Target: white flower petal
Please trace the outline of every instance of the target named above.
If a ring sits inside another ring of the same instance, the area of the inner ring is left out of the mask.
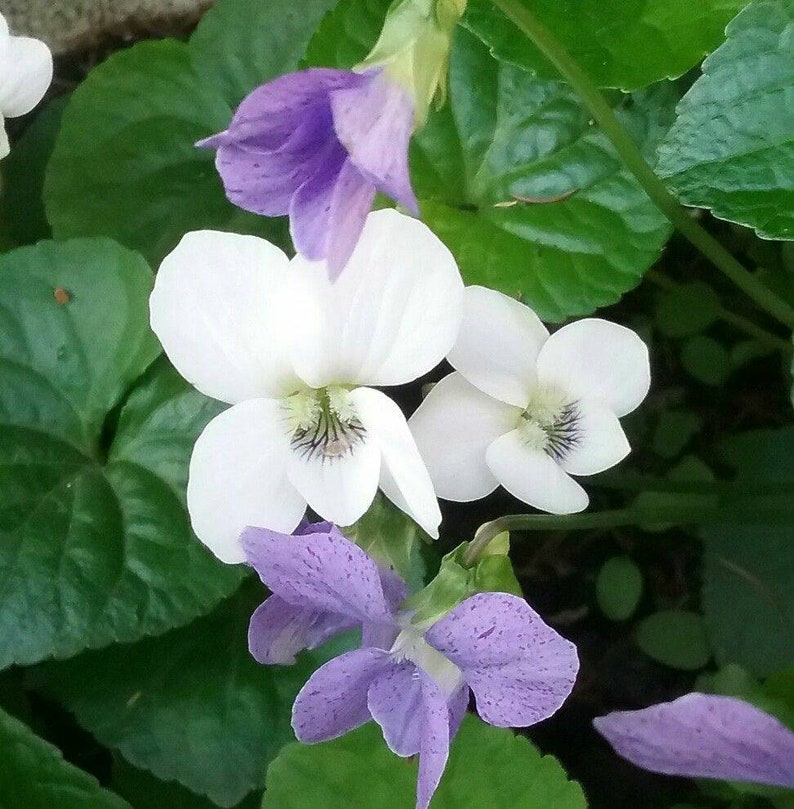
[[[8,155],[10,151],[10,147],[7,132],[5,128],[5,123],[3,115],[0,113],[0,159],[1,159]]]
[[[291,301],[301,312],[301,328],[291,335],[293,364],[300,377],[311,387],[321,387],[334,383],[351,383],[372,386],[404,384],[415,379],[438,364],[453,346],[460,322],[463,285],[456,263],[447,248],[422,222],[389,209],[370,213],[352,256],[337,280],[330,282],[325,262],[311,262],[299,255],[293,259],[289,279]]]
[[[467,502],[479,499],[489,494],[499,485],[486,462],[486,449],[495,439],[515,429],[521,410],[489,396],[469,383],[460,373],[452,373],[435,385],[409,421],[409,425],[439,497],[458,502]]]
[[[558,386],[573,399],[598,398],[606,404],[620,417],[635,409],[646,396],[650,386],[650,369],[647,347],[634,331],[617,324],[595,318],[581,320],[568,325],[553,334],[542,348],[537,360],[537,373],[541,384]]]
[[[522,440],[517,429],[493,441],[486,453],[487,464],[497,479],[513,496],[534,507],[555,514],[567,514],[581,511],[587,507],[588,497],[585,491],[545,452],[529,448]]]
[[[349,526],[358,520],[370,506],[377,492],[381,463],[381,451],[376,437],[366,435],[363,440],[355,444],[347,454],[333,458],[324,457],[321,453],[306,455],[291,449],[287,465],[287,474],[291,482],[321,519],[333,522],[340,526]]]
[[[207,230],[188,233],[162,262],[150,300],[151,324],[169,358],[183,376],[206,395],[230,403],[261,397],[276,397],[286,394],[292,374],[286,360],[278,350],[281,340],[280,318],[286,314],[278,291],[288,268],[288,260],[281,250],[264,240],[256,237]]]
[[[533,310],[502,293],[479,286],[465,288],[463,318],[457,340],[448,357],[449,362],[471,383],[484,392],[506,403],[525,408],[536,380],[535,365],[539,351],[550,335]]]
[[[286,471],[289,443],[282,422],[281,402],[269,399],[256,399],[237,404],[222,413],[209,423],[197,441],[191,458],[187,491],[187,502],[193,528],[199,539],[222,561],[232,563],[245,561],[246,556],[240,541],[240,533],[249,525],[290,534],[298,525],[305,511],[306,501],[288,481]]]
[[[559,463],[566,472],[576,475],[589,475],[596,474],[612,467],[628,455],[630,448],[628,441],[617,417],[612,410],[593,399],[580,402],[578,406],[579,416],[576,426],[576,438],[570,450],[565,453]]]
[[[350,400],[367,432],[379,443],[382,456],[380,487],[389,499],[418,523],[432,538],[437,538],[441,515],[432,482],[403,414],[397,405],[382,392],[367,388],[360,388],[350,392]]]
[[[51,83],[53,74],[53,61],[51,52],[45,43],[35,38],[11,36],[6,42],[0,60],[0,111],[6,117],[16,117],[25,114],[33,109],[43,97]]]

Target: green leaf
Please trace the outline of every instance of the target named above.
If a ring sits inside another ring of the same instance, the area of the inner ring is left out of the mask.
[[[705,330],[719,318],[721,308],[719,298],[711,286],[700,281],[677,285],[674,289],[662,291],[658,296],[655,319],[659,331],[666,336],[675,338],[692,335]]]
[[[152,273],[141,257],[103,238],[42,243],[0,256],[0,416],[0,667],[72,655],[83,649],[163,631],[206,612],[238,585],[241,571],[217,563],[191,533],[183,501],[190,446],[217,407],[178,378],[164,362],[152,370],[121,410],[115,437],[107,444],[119,403],[130,386],[158,354],[159,347],[147,324]]]
[[[649,616],[638,625],[636,638],[639,646],[650,657],[673,668],[690,671],[702,668],[710,661],[711,654],[702,616],[696,613],[679,610],[665,610]]]
[[[571,89],[565,83],[537,79],[521,69],[495,61],[479,41],[463,30],[456,37],[450,65],[449,102],[416,137],[412,155],[413,177],[424,218],[454,253],[467,284],[482,284],[523,299],[544,319],[559,320],[610,304],[639,282],[645,270],[656,260],[671,228],[635,181]],[[669,85],[630,97],[615,95],[616,114],[645,148],[651,147],[667,127],[675,94]],[[551,201],[546,203],[516,201],[516,197]],[[570,197],[555,202],[553,198],[572,193]]]
[[[643,592],[643,576],[638,566],[627,556],[617,556],[608,559],[599,570],[596,581],[596,596],[599,607],[606,617],[614,621],[625,621],[634,614]]]
[[[269,768],[263,809],[327,809],[331,807],[366,807],[370,809],[403,809],[414,805],[418,761],[399,759],[388,750],[376,725],[370,723],[336,740],[313,746],[295,744],[287,746]],[[510,730],[491,727],[467,714],[452,745],[446,769],[431,805],[433,809],[496,809],[511,807],[523,809],[587,809],[585,799],[579,784],[569,781],[558,761],[551,756],[544,756],[524,737],[514,735]]]
[[[386,497],[379,493],[368,510],[350,529],[346,529],[346,535],[384,567],[394,569],[409,585],[412,591],[423,587],[426,566],[421,553],[422,543],[431,541],[429,536],[403,512],[395,507]]]
[[[331,66],[349,70],[366,57],[378,38],[387,12],[391,4],[391,0],[340,0],[333,9],[326,14],[316,32],[309,42],[304,60],[305,64],[310,67]]]
[[[39,113],[9,154],[0,164],[2,168],[2,193],[0,197],[0,220],[9,235],[17,245],[29,244],[51,236],[50,227],[45,214],[42,196],[46,164],[51,154],[60,125],[62,115],[69,99],[64,95],[51,100]]]
[[[669,459],[677,457],[690,441],[699,431],[702,426],[702,420],[700,416],[693,412],[685,410],[665,410],[660,413],[658,422],[653,435],[652,446],[654,452],[662,458]]]
[[[794,209],[790,203],[794,192],[794,104],[790,103],[794,79],[794,61],[791,57],[791,29],[794,22],[794,0],[755,0],[727,27],[728,40],[703,63],[703,74],[680,102],[677,120],[660,147],[658,169],[685,204],[708,208],[719,218],[753,227],[763,238],[794,239]]]
[[[78,768],[66,762],[58,749],[35,735],[26,725],[0,710],[0,748],[3,752],[0,758],[0,805],[6,809],[131,809],[130,805],[114,794],[101,788],[95,779]]]
[[[307,0],[301,3],[222,0],[204,19],[188,44],[171,40],[142,42],[116,53],[92,71],[72,94],[46,175],[45,196],[47,214],[56,237],[108,235],[141,252],[155,265],[171,250],[186,231],[207,228],[259,234],[283,243],[286,239],[285,222],[245,213],[227,201],[214,165],[214,151],[195,148],[194,142],[226,128],[242,96],[262,83],[296,67],[297,60],[331,0]]]
[[[722,41],[724,26],[748,0],[700,0],[696,3],[687,3],[680,0],[516,0],[545,25],[599,86],[634,90],[664,78],[682,75]],[[499,58],[546,77],[557,77],[556,72],[549,62],[515,26],[486,0],[470,0],[465,24],[491,47]]]
[[[174,781],[163,781],[143,770],[138,769],[129,764],[120,756],[113,763],[111,786],[114,791],[132,803],[136,809],[210,809],[217,809],[217,805],[209,800],[192,792]],[[256,793],[252,793],[233,809],[259,809],[262,797]]]
[[[730,355],[726,348],[718,341],[706,335],[695,335],[686,341],[682,347],[681,358],[683,367],[694,379],[711,386],[720,386],[729,376],[731,369]]]
[[[761,677],[791,666],[794,661],[794,592],[790,584],[794,578],[794,556],[791,552],[792,522],[794,515],[794,501],[790,493],[762,495],[749,493],[746,497],[736,496],[722,506],[723,522],[703,527],[701,533],[705,542],[702,601],[708,630],[717,661],[721,665],[734,662]],[[725,445],[725,454],[729,463],[738,470],[737,482],[782,484],[794,482],[794,426],[777,430],[753,431],[732,439]],[[789,519],[764,520],[758,509],[765,506],[789,514]],[[755,516],[750,516],[750,507],[756,511]]]
[[[207,617],[156,638],[146,639],[133,646],[116,645],[105,650],[86,653],[71,660],[40,667],[36,684],[64,704],[101,743],[118,751],[134,766],[148,770],[163,780],[173,780],[225,807],[233,806],[253,790],[264,785],[266,766],[284,744],[295,739],[290,726],[291,705],[295,695],[318,665],[350,643],[343,638],[316,651],[302,654],[295,665],[286,667],[264,666],[255,662],[247,650],[247,629],[251,614],[267,595],[260,583],[251,579],[228,601]]]

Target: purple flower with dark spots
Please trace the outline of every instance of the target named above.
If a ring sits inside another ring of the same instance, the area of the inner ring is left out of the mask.
[[[414,126],[414,103],[408,91],[378,68],[360,72],[322,68],[315,68],[284,75],[255,89],[240,104],[227,130],[196,144],[217,149],[216,164],[230,201],[243,209],[266,216],[289,215],[291,235],[296,249],[309,260],[326,260],[331,277],[338,276],[354,249],[377,190],[386,194],[416,216],[419,208],[409,180],[408,145]]]
[[[638,766],[651,771],[671,775],[750,782],[794,788],[794,733],[775,718],[745,701],[731,697],[692,693],[670,702],[658,704],[641,710],[616,712],[597,718],[593,722],[599,733],[606,738],[619,755]]]
[[[479,715],[488,723],[502,727],[527,727],[552,715],[571,692],[579,665],[575,647],[544,623],[522,598],[503,593],[479,593],[464,600],[431,626],[412,625],[410,613],[401,612],[394,577],[384,577],[371,557],[327,524],[296,537],[256,528],[247,529],[242,540],[249,561],[273,594],[252,618],[249,642],[257,659],[268,660],[296,652],[300,642],[316,643],[333,635],[333,627],[362,625],[364,629],[362,647],[333,659],[315,671],[298,695],[293,708],[292,725],[298,739],[309,744],[335,738],[373,719],[381,726],[387,744],[399,757],[419,756],[416,809],[427,808],[445,767],[451,740],[457,731],[473,691]],[[288,644],[280,642],[283,613],[270,623],[264,610],[273,598],[290,605],[295,624],[312,629],[293,633]]]

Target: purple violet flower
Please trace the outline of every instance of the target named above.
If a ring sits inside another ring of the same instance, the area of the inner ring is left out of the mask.
[[[651,706],[642,710],[614,712],[593,720],[594,726],[609,742],[619,755],[638,766],[651,771],[670,775],[743,781],[794,788],[794,733],[775,718],[747,702],[731,697],[691,693],[669,702]]]
[[[416,809],[426,809],[444,771],[450,745],[468,705],[470,691],[474,693],[479,715],[488,723],[502,727],[526,727],[553,715],[571,692],[579,665],[575,647],[549,627],[521,598],[503,593],[479,593],[465,600],[430,627],[411,625],[411,614],[399,612],[393,583],[386,586],[374,560],[332,526],[323,524],[295,537],[263,529],[247,528],[242,540],[250,563],[273,594],[264,605],[276,598],[292,606],[296,624],[323,626],[318,634],[327,640],[334,621],[347,627],[359,624],[365,628],[362,647],[331,660],[314,673],[297,696],[293,709],[292,725],[298,739],[309,744],[335,738],[373,719],[380,725],[389,748],[401,758],[420,754]],[[281,616],[270,626],[259,608],[252,621],[249,641],[257,659],[276,658],[286,649],[293,655],[301,636],[316,644],[316,634],[297,632],[275,653],[271,650],[281,642]]]
[[[326,260],[331,277],[338,276],[354,249],[377,190],[391,197],[416,216],[419,208],[408,177],[408,146],[414,126],[414,102],[407,91],[378,68],[359,73],[346,70],[315,68],[284,75],[257,88],[242,101],[226,131],[199,142],[197,146],[217,148],[216,165],[230,201],[243,209],[266,216],[289,215],[291,234],[296,250],[311,260]]]

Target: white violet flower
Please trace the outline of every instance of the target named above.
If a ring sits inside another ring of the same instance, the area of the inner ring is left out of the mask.
[[[462,312],[463,284],[452,254],[424,224],[391,209],[369,214],[359,242],[338,281],[330,282],[325,262],[313,262],[300,255],[290,261],[279,248],[257,237],[210,231],[189,232],[160,267],[150,301],[151,325],[176,369],[204,394],[233,405],[209,423],[193,448],[187,491],[188,509],[196,535],[224,562],[245,561],[239,534],[250,524],[288,533],[297,528],[308,504],[321,518],[350,526],[369,508],[378,488],[435,538],[441,518],[432,483],[400,409],[387,395],[370,387],[408,383],[433,368],[454,345]]]
[[[570,475],[592,475],[614,466],[631,451],[618,418],[634,410],[646,396],[651,382],[647,347],[632,330],[600,319],[586,319],[567,325],[551,335],[530,308],[494,290],[473,286],[465,289],[463,318],[457,342],[447,358],[456,371],[434,386],[409,423],[439,497],[455,501],[471,501],[486,496],[500,484],[515,497],[541,510],[557,514],[579,512],[588,506],[588,495]]]
[[[46,44],[35,38],[10,35],[5,18],[0,13],[0,159],[9,154],[9,144],[5,126],[5,118],[21,116],[32,110],[43,97],[52,80],[53,70],[52,54]]]

